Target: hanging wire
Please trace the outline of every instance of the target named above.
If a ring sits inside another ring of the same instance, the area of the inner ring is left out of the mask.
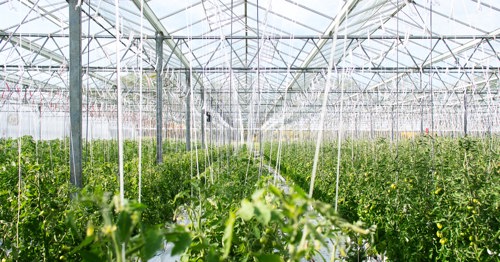
[[[285,127],[285,121],[287,113],[288,110],[287,105],[288,88],[285,88],[283,103],[281,118],[281,125],[279,129],[278,142],[278,147],[276,157],[276,161],[275,170],[280,170],[281,158],[282,142],[284,129]],[[286,76],[289,76],[293,78],[290,71],[290,67],[287,68]],[[277,177],[278,176],[274,175],[273,183],[276,185],[277,181]],[[272,144],[271,142],[270,157],[268,158],[272,159]],[[294,38],[294,34],[293,33],[289,41],[291,42]],[[291,43],[288,47],[290,51],[292,47]],[[295,19],[293,19],[293,20],[295,24]],[[304,87],[302,88],[305,88],[305,84],[304,82]],[[304,79],[305,77],[305,72],[304,74]],[[273,140],[272,138],[271,141]]]
[[[254,149],[253,132],[255,125],[255,119],[254,121],[255,115],[254,102],[255,96],[253,84],[257,81],[257,85],[259,84],[260,52],[260,31],[259,10],[260,6],[258,0],[256,2],[256,25],[257,47],[257,67],[256,72],[257,76],[257,80],[253,80],[251,84],[252,88],[250,110],[249,109],[247,128],[248,132],[247,137],[248,150],[250,155],[247,162],[247,167],[245,175],[245,185],[247,182],[251,159],[254,155]],[[259,171],[260,173],[260,168]]]
[[[124,178],[123,139],[123,132],[122,127],[123,123],[122,92],[121,82],[120,39],[121,35],[120,28],[119,4],[119,0],[115,0],[115,23],[116,37],[115,42],[116,74],[117,96],[117,112],[118,124],[117,128],[118,144],[118,160],[119,174],[120,196],[120,205],[123,207],[125,201],[124,196]],[[125,243],[122,243],[121,250],[121,255],[122,261],[125,261]]]
[[[433,26],[432,20],[433,16],[433,9],[432,0],[430,0],[429,3],[430,16],[429,21],[429,26],[430,30],[429,35],[430,61],[429,78],[429,82],[431,95],[430,100],[431,98],[430,104],[431,102],[431,134],[433,134],[434,130],[434,115],[433,86],[433,78],[432,74],[433,74],[432,70],[433,60],[433,50],[432,48],[433,44],[433,40],[432,38],[433,34],[433,30],[432,26]]]
[[[395,118],[396,134],[395,151],[396,149],[395,156],[395,163],[398,163],[397,158],[398,160],[399,146],[399,90],[399,85],[400,79],[396,78],[396,114]],[[396,47],[396,65],[397,71],[399,74],[399,46],[401,42],[400,37],[399,21],[400,5],[399,0],[397,0],[396,27],[397,40]],[[396,209],[399,209],[399,187],[397,187],[396,196]],[[395,180],[395,184],[397,185],[399,181],[399,167],[397,167],[395,171],[396,175]],[[396,227],[398,227],[398,223],[396,220]],[[403,78],[401,76],[401,81]]]
[[[189,96],[189,100],[191,112],[190,113],[192,117],[191,122],[193,126],[193,129],[191,129],[191,133],[194,135],[195,147],[195,154],[196,172],[196,176],[199,181],[200,179],[199,154],[198,149],[198,134],[197,127],[196,122],[197,124],[196,118],[197,114],[195,106],[194,95],[194,85],[197,85],[192,83],[193,74],[192,69],[192,58],[195,57],[193,52],[192,45],[192,41],[191,37],[188,37],[188,48],[190,53],[192,54],[189,62],[190,64],[190,70],[189,74],[190,82],[189,91],[188,91],[191,95]],[[190,20],[189,26],[190,34],[188,35],[192,36],[192,16],[190,13],[189,21]],[[199,120],[203,121],[203,117]]]
[[[432,40],[433,32],[433,1],[431,0],[429,1],[430,9],[429,7],[430,12],[429,17],[430,15],[429,21],[430,25],[429,26],[430,30],[429,35],[430,35],[429,39],[430,39],[429,45],[430,51],[430,61],[429,78],[429,82],[431,95],[430,99],[431,107],[431,136],[435,135],[434,134],[434,105],[433,82],[433,72],[432,68],[433,64],[433,48],[432,50],[433,42],[433,38]],[[431,139],[431,159],[432,165],[431,163],[432,169],[431,171],[433,175],[435,172],[435,158],[434,139]],[[431,179],[433,180],[433,176]]]
[[[138,202],[141,203],[142,193],[142,131],[142,124],[143,118],[142,114],[143,96],[143,51],[144,53],[143,46],[144,39],[143,35],[143,31],[144,25],[143,26],[144,14],[144,0],[141,0],[140,11],[140,30],[139,55],[140,59],[139,70],[139,133],[138,140],[139,138],[138,145]]]
[[[328,95],[332,84],[331,83],[332,71],[334,62],[334,57],[337,41],[338,27],[338,23],[335,24],[332,47],[329,60],[328,69],[323,98],[322,105],[322,112],[321,110],[319,125],[318,130],[318,134],[316,142],[316,146],[313,164],[313,170],[312,170],[310,186],[308,196],[311,197],[313,196],[314,186],[317,170],[317,163],[318,165],[320,146],[322,141],[323,135],[323,127],[325,119],[326,111],[327,107]]]
[[[396,105],[395,103],[396,109],[395,117],[396,137],[396,158],[398,154],[398,145],[399,123],[399,85],[400,79],[396,77]],[[397,38],[396,36],[397,41],[396,46],[396,70],[399,74],[399,46],[401,42],[400,38],[399,19],[400,8],[399,4],[399,0],[397,0],[397,4],[396,23],[396,32]],[[396,181],[397,183],[397,179],[396,177]],[[401,79],[403,78],[402,76]]]
[[[18,133],[18,185],[17,210],[16,231],[16,245],[18,249],[19,247],[19,227],[20,219],[21,203],[22,189],[21,191],[22,185],[22,176],[21,159],[22,147],[21,149],[22,144],[21,133],[21,115],[20,110],[21,100],[21,96],[19,92],[18,99],[17,115]],[[22,83],[22,75],[20,80],[19,83]]]
[[[346,75],[345,71],[341,73],[340,83],[341,95],[340,99],[339,120],[340,121],[337,134],[338,134],[337,141],[337,156],[336,179],[335,198],[335,202],[334,211],[337,212],[338,210],[338,200],[339,186],[340,176],[341,154],[342,136],[344,120],[343,122],[343,116],[344,94],[344,83]],[[347,45],[347,34],[345,34],[344,39],[343,54],[342,61],[345,61]],[[348,22],[348,13],[346,15],[344,26],[344,31],[347,32]],[[335,47],[332,47],[332,53],[333,51]],[[325,96],[329,95],[325,92]],[[333,259],[335,254],[332,254]],[[329,70],[329,76],[331,73]],[[335,55],[333,53],[332,57]],[[311,195],[312,198],[312,192]]]
[[[256,121],[254,121],[254,128],[257,128],[257,123],[260,122],[260,116],[261,98],[260,67],[261,58],[260,39],[260,25],[259,27],[260,22],[259,13],[260,15],[259,8],[259,0],[256,1],[257,7],[257,27],[258,42],[257,51],[258,49],[257,64],[257,88],[258,100]],[[261,177],[262,173],[262,139],[261,126],[258,126],[259,130],[259,177]],[[262,40],[262,45],[264,45],[266,40]]]
[[[120,44],[120,39],[121,35],[120,28],[119,4],[119,0],[115,0],[115,25],[116,37],[115,41],[116,73],[117,97],[117,111],[118,124],[117,128],[118,142],[118,157],[119,173],[120,195],[120,200],[122,206],[124,203],[124,183],[123,144],[123,132],[122,127],[123,121],[122,94],[121,77]]]
[[[332,68],[333,70],[335,51],[337,43],[337,37],[338,33],[339,23],[337,22],[334,27],[333,31],[332,46],[330,51],[330,55],[328,65],[327,77],[326,78],[321,111],[315,150],[314,158],[309,191],[308,196],[310,198],[312,198],[313,194],[318,164],[321,143],[323,139],[323,133],[325,117],[327,109],[328,94],[329,94],[331,86]],[[303,231],[302,237],[300,243],[298,247],[305,248],[306,242],[306,237],[308,234],[308,229],[306,226]],[[333,254],[335,254],[335,246],[334,244]],[[334,257],[332,255],[332,260]]]
[[[90,73],[89,75],[90,59],[90,46],[91,38],[89,37],[87,39],[87,67],[86,72],[87,76],[86,83],[86,138],[85,143],[85,157],[84,162],[87,163],[88,159],[89,151],[88,146],[89,148],[89,81]],[[91,12],[91,0],[89,0],[88,4],[87,2],[88,7],[88,11],[87,36],[91,36],[90,35],[90,24],[91,20],[90,16]],[[79,4],[81,5],[81,1]]]
[[[230,66],[229,75],[229,120],[233,123],[232,105],[233,81],[233,49],[232,51],[233,45],[233,39],[231,36],[230,42],[229,53],[230,51],[229,68]],[[233,35],[233,12],[234,4],[233,0],[231,0],[231,8],[230,12],[231,16],[230,33],[232,37]],[[228,156],[228,176],[232,176],[231,175],[232,168],[230,167],[231,161],[231,160]],[[232,134],[231,125],[227,128],[230,130],[229,142],[231,145],[232,138]],[[221,35],[222,33],[222,27],[221,29]],[[246,177],[245,179],[245,184],[246,182]]]

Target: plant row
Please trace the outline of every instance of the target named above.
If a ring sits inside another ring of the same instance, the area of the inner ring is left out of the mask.
[[[117,141],[94,141],[84,146],[84,189],[73,188],[69,182],[69,140],[35,141],[29,137],[0,140],[0,257],[7,261],[128,261],[147,260],[162,251],[165,241],[174,244],[171,255],[180,255],[182,261],[296,261],[317,256],[321,248],[330,247],[332,239],[339,244],[340,232],[351,232],[354,236],[369,235],[374,231],[361,228],[361,224],[351,224],[337,216],[331,205],[308,197],[301,189],[292,187],[285,192],[272,184],[272,174],[244,148],[222,147],[186,152],[182,143],[164,145],[165,153],[162,164],[155,164],[155,144],[151,141],[142,141],[142,158],[138,157],[138,141],[126,141],[124,148],[125,200],[118,198]],[[141,186],[139,186],[139,161],[141,161]]]
[[[82,253],[73,251],[85,239],[87,227],[102,226],[110,205],[114,205],[112,200],[119,190],[117,141],[93,141],[83,146],[83,180],[84,188],[80,190],[72,187],[69,181],[69,140],[34,141],[30,136],[17,139],[0,139],[0,256],[20,261],[35,260],[53,261],[59,259],[77,260],[82,259]],[[174,199],[176,195],[189,187],[189,181],[194,173],[203,171],[208,161],[215,161],[226,153],[223,149],[206,151],[202,150],[186,152],[183,145],[165,144],[166,153],[163,163],[155,164],[154,144],[150,141],[143,141],[142,159],[138,159],[138,145],[136,141],[126,141],[124,147],[125,198],[137,201],[139,197],[139,186],[138,163],[142,162],[141,181],[141,204],[136,203],[141,216],[141,222],[148,225],[157,225],[172,221],[175,208]],[[195,158],[200,160],[193,166]]]
[[[321,145],[317,176],[314,188],[314,197],[327,203],[338,203],[339,215],[350,221],[360,220],[377,226],[373,244],[361,239],[352,239],[351,256],[356,258],[369,256],[382,255],[394,261],[452,260],[467,261],[500,261],[500,148],[498,139],[461,138],[455,139],[425,136],[410,140],[392,142],[382,139],[374,141],[343,141],[340,148],[339,189],[336,193],[338,144],[333,142]],[[303,188],[309,189],[315,145],[308,143],[286,143],[281,145],[268,143],[265,150],[266,157],[274,164],[279,166],[282,173]]]

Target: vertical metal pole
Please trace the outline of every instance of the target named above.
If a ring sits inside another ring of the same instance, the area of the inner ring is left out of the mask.
[[[213,144],[213,137],[212,128],[214,120],[213,118],[209,124],[209,145],[212,146]],[[210,106],[211,104],[210,108],[213,109],[213,101],[211,95],[210,98]]]
[[[467,101],[466,90],[464,93],[464,117],[463,115],[464,119],[463,118],[464,124],[463,125],[464,131],[464,136],[467,136],[468,132],[467,127]]]
[[[424,123],[423,117],[424,119],[423,112],[423,100],[421,100],[420,103],[420,132],[422,136],[424,133],[424,126],[423,121]]]
[[[394,117],[395,119],[394,114],[394,105],[392,105],[391,108],[391,141],[394,141],[394,122],[395,120]]]
[[[354,130],[354,138],[357,139],[359,138],[359,129],[358,131],[359,123],[359,113],[355,113],[355,117]]]
[[[156,147],[157,151],[157,156],[156,163],[162,163],[162,110],[163,106],[162,91],[162,84],[163,50],[163,32],[157,32],[156,35],[156,72],[157,94],[157,98],[156,105],[157,103],[156,111],[157,115],[156,116],[157,125],[156,126],[156,139],[157,143]]]
[[[225,126],[224,128],[223,126],[222,134],[221,134],[224,147],[225,146],[229,144],[228,141],[228,133],[229,127]],[[229,160],[228,161],[229,163]]]
[[[118,4],[119,0],[115,0],[115,42],[116,75],[117,109],[117,128],[118,150],[118,162],[119,184],[120,206],[123,207],[125,199],[124,194],[124,163],[123,128],[123,98],[122,94],[121,73],[120,45],[121,30],[119,30],[120,26],[120,10]],[[126,245],[122,244],[122,250],[121,254],[123,261],[125,256],[125,246]]]
[[[421,110],[420,129],[421,135],[425,134],[424,133],[424,125],[423,108],[424,98],[421,98],[420,102]],[[420,72],[419,75],[419,89],[423,91],[423,92],[425,96],[425,92],[422,88],[422,72]]]
[[[224,128],[219,126],[221,125],[218,126],[220,127],[216,129],[215,136],[215,144],[218,146],[220,146],[220,139],[219,135],[220,137],[221,128]]]
[[[262,175],[263,159],[263,141],[262,143],[263,137],[262,130],[263,129],[259,128],[259,158],[260,162],[259,175]]]
[[[42,139],[42,110],[41,112],[42,108],[42,104],[40,103],[38,107],[39,113],[39,133],[38,140],[41,141]]]
[[[370,111],[370,139],[373,139],[374,137],[373,121],[373,113],[374,112]]]
[[[205,146],[205,121],[206,117],[205,115],[206,109],[205,111],[206,103],[204,93],[204,88],[205,87],[201,86],[201,106],[202,104],[201,111],[201,115],[200,119],[201,123],[201,144],[203,149]]]
[[[71,125],[70,132],[70,176],[71,184],[79,188],[82,188],[82,109],[82,73],[81,66],[82,62],[81,51],[81,6],[78,5],[79,0],[68,0],[69,16],[69,72],[69,84],[70,88],[69,92],[70,98],[70,121]]]
[[[189,151],[191,150],[191,100],[191,85],[190,72],[187,72],[186,79],[187,90],[186,101],[186,150]]]

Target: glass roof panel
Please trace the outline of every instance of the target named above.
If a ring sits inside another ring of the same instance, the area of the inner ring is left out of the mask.
[[[488,80],[498,74],[500,41],[489,36],[498,36],[500,32],[500,8],[495,0],[408,1],[404,0],[327,1],[323,0],[300,1],[294,0],[227,0],[145,1],[144,33],[148,38],[141,41],[138,37],[141,28],[139,0],[120,1],[120,23],[121,38],[116,47],[115,5],[113,0],[92,1],[84,0],[82,6],[83,66],[91,71],[88,83],[100,92],[95,94],[95,100],[112,101],[117,49],[123,72],[127,77],[136,76],[139,65],[143,65],[149,75],[148,85],[153,90],[156,62],[155,28],[164,31],[163,54],[165,86],[178,95],[185,90],[186,74],[192,66],[194,91],[199,94],[202,87],[217,93],[217,98],[207,97],[218,101],[223,112],[233,111],[229,118],[239,118],[235,112],[241,111],[243,120],[250,119],[257,109],[250,106],[257,100],[251,94],[260,89],[261,112],[279,112],[283,105],[284,91],[291,91],[286,99],[287,103],[299,105],[298,111],[318,112],[320,103],[320,93],[324,89],[332,43],[336,43],[334,61],[337,67],[347,69],[347,74],[333,72],[333,77],[337,82],[342,76],[349,80],[346,89],[353,94],[344,99],[350,104],[391,106],[402,102],[394,100],[395,84],[399,78],[400,99],[409,105],[417,104],[420,98],[429,98],[428,94],[419,92],[430,89],[430,79],[437,94],[435,102],[443,108],[449,103],[460,102],[454,93],[469,87],[483,88],[487,85],[496,87],[499,83]],[[69,49],[67,1],[61,0],[39,0],[35,7],[31,1],[4,1],[0,3],[0,16],[10,18],[0,20],[0,58],[6,69],[1,73],[3,78],[16,83],[20,77],[32,81],[34,90],[44,82],[53,89],[67,90]],[[135,95],[127,90],[126,106],[133,112]],[[336,16],[341,17],[337,33],[340,39],[332,40]],[[177,97],[168,103],[181,108],[184,100]],[[136,88],[137,84],[128,80],[126,88]],[[338,101],[340,94],[333,92],[331,101]],[[67,100],[67,93],[58,97],[61,102]],[[143,57],[139,56],[141,43],[144,43]],[[485,100],[479,96],[470,99],[477,102]],[[197,96],[193,98],[199,106],[202,102]],[[337,104],[332,104],[329,110],[335,110]],[[343,5],[352,4],[349,8],[343,10]],[[257,83],[257,67],[260,72]],[[295,116],[299,122],[300,113]],[[148,99],[155,101],[151,94]]]

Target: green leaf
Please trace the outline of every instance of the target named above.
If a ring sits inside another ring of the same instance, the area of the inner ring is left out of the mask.
[[[265,203],[261,202],[254,203],[257,210],[256,215],[257,220],[261,222],[262,224],[267,225],[271,219],[271,209]]]
[[[280,198],[282,198],[282,194],[280,189],[279,189],[273,185],[269,185],[269,191],[275,195],[276,196]]]
[[[132,221],[130,213],[125,211],[121,211],[118,217],[117,224],[117,233],[118,241],[121,243],[126,243],[130,237],[131,233],[133,229]]]
[[[78,252],[80,252],[81,249],[87,246],[93,242],[94,238],[94,236],[88,236],[76,247],[68,254],[74,254]]]
[[[84,250],[83,249],[80,253],[83,259],[83,261],[104,261],[103,259],[96,254],[92,252]]]
[[[284,260],[281,257],[275,254],[265,254],[257,256],[257,260],[260,262],[281,262]]]
[[[192,240],[190,234],[186,232],[182,232],[180,233],[173,233],[177,236],[175,236],[175,240],[173,242],[174,246],[171,253],[172,256],[176,255],[181,254],[190,246]]]
[[[253,233],[256,238],[260,238],[261,236],[260,231],[258,227],[253,227]]]
[[[266,193],[264,189],[260,189],[256,190],[251,196],[252,200],[256,201],[264,197],[265,193]]]
[[[254,206],[251,202],[246,199],[242,200],[241,206],[237,213],[243,220],[247,221],[249,220],[253,217],[254,213]]]
[[[82,239],[81,235],[80,235],[77,227],[72,213],[71,213],[67,216],[66,221],[67,225],[69,225],[72,235],[75,236],[81,241]]]
[[[213,248],[211,248],[208,254],[207,258],[207,262],[216,262],[220,261],[219,258],[219,257],[215,252]]]
[[[128,205],[130,209],[130,210],[135,211],[143,211],[147,208],[146,205],[142,204],[143,203],[133,202],[129,202]]]
[[[230,212],[229,218],[228,219],[225,224],[226,226],[224,232],[223,238],[222,238],[224,250],[223,258],[227,258],[229,254],[232,242],[233,233],[235,220],[236,220],[236,215],[234,212]]]
[[[301,198],[307,198],[307,194],[305,192],[300,186],[296,185],[294,185],[293,188],[293,192],[299,196]]]
[[[141,253],[141,258],[145,261],[147,260],[155,255],[157,251],[161,249],[163,244],[163,236],[160,230],[156,228],[149,228],[145,230],[144,236],[144,240],[145,244],[142,248]]]

